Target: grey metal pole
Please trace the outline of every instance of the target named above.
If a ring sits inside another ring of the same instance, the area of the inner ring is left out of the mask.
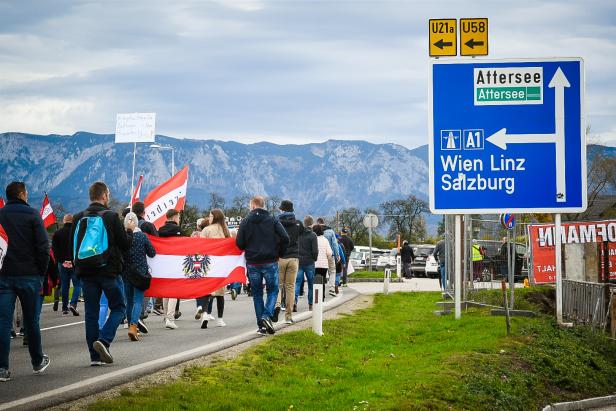
[[[511,262],[512,256],[511,238],[511,234],[510,230],[507,230],[507,259],[508,279],[510,290],[514,285],[514,281]]]
[[[132,169],[131,188],[129,195],[131,198],[132,200],[132,196],[134,191],[134,179],[135,175],[136,157],[136,142],[134,142],[133,160]]]
[[[556,308],[557,324],[563,324],[563,299],[562,268],[561,234],[561,217],[560,213],[555,214],[554,235],[555,254],[556,282]]]
[[[516,233],[516,227],[514,224],[513,233],[513,240],[511,257],[512,273],[512,283],[510,291],[510,299],[509,303],[510,305],[510,309],[513,310],[514,308],[514,304],[515,282],[515,263],[517,250]]]
[[[454,262],[454,268],[455,276],[454,280],[455,284],[454,294],[455,316],[456,320],[461,318],[461,302],[462,270],[462,251],[460,241],[462,241],[461,224],[461,215],[455,215],[455,227],[454,246],[455,248],[454,253],[455,257]]]
[[[369,235],[369,271],[372,272],[372,228],[370,227],[368,227]]]
[[[175,171],[174,154],[174,150],[172,146],[171,148],[172,164],[172,176],[175,175]]]

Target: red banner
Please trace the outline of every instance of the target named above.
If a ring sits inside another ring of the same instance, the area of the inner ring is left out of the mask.
[[[140,201],[140,193],[143,180],[143,175],[140,175],[138,182],[132,197],[131,202],[131,206],[135,203]]]
[[[56,223],[56,217],[54,212],[49,201],[47,194],[46,193],[40,210],[40,215],[43,221],[45,228],[47,228],[55,223]]]
[[[605,272],[604,263],[605,259],[603,242],[607,242],[609,265],[609,279],[616,279],[616,220],[609,220],[605,221],[579,222],[570,222],[561,224],[561,244],[576,244],[593,243],[597,245],[597,256],[600,262],[600,273]],[[535,283],[539,284],[546,283],[555,283],[556,279],[555,265],[554,224],[538,224],[528,226],[532,257],[532,270]]]
[[[246,283],[246,265],[243,251],[237,247],[234,238],[214,239],[179,237],[168,237],[164,238],[149,236],[151,242],[157,253],[155,257],[148,259],[152,277],[150,288],[146,291],[145,296],[177,298],[196,298],[210,294],[216,290],[233,282]]]
[[[181,212],[184,208],[187,188],[188,174],[188,166],[185,166],[183,169],[171,178],[151,191],[144,200],[145,210],[145,214],[144,218],[155,225],[158,230],[166,221],[166,212],[171,209],[175,209]]]

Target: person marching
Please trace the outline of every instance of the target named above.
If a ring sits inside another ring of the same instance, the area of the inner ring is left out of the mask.
[[[212,209],[208,217],[209,223],[201,233],[201,238],[230,238],[231,234],[227,226],[225,216],[222,210],[218,209]],[[208,297],[207,312],[207,316],[202,321],[201,329],[207,328],[208,320],[213,319],[211,314],[213,310],[213,299],[216,299],[218,317],[216,321],[217,326],[222,327],[227,326],[223,320],[225,287],[224,286],[214,292]]]
[[[167,221],[165,223],[158,231],[160,237],[181,237],[182,235],[181,229],[179,224],[180,220],[180,212],[174,209],[169,209],[166,214]],[[163,298],[164,327],[168,329],[177,329],[178,327],[175,323],[175,319],[177,319],[181,316],[181,312],[179,310],[179,299],[175,298]]]

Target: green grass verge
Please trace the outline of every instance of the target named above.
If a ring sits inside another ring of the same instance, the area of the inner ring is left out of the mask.
[[[552,401],[581,398],[612,393],[616,387],[616,347],[609,340],[584,328],[560,329],[548,315],[532,319],[512,318],[513,338],[506,337],[504,317],[490,317],[485,310],[469,309],[459,321],[450,316],[436,317],[433,312],[439,293],[376,295],[374,307],[340,319],[324,323],[324,336],[320,337],[307,330],[278,335],[243,353],[237,359],[222,361],[208,368],[189,368],[177,382],[150,388],[136,393],[123,391],[120,397],[96,403],[89,408],[95,410],[135,409],[272,410],[397,410],[401,409],[448,410],[522,410],[535,409]],[[536,290],[520,290],[518,299]]]
[[[384,271],[365,271],[361,270],[363,271],[356,271],[349,275],[349,278],[384,278]],[[391,273],[391,279],[397,278],[397,276],[395,270]]]

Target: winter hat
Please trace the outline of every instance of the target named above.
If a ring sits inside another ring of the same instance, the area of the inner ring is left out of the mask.
[[[280,207],[279,207],[281,211],[292,212],[294,211],[292,202],[288,200],[283,200],[280,205]]]

